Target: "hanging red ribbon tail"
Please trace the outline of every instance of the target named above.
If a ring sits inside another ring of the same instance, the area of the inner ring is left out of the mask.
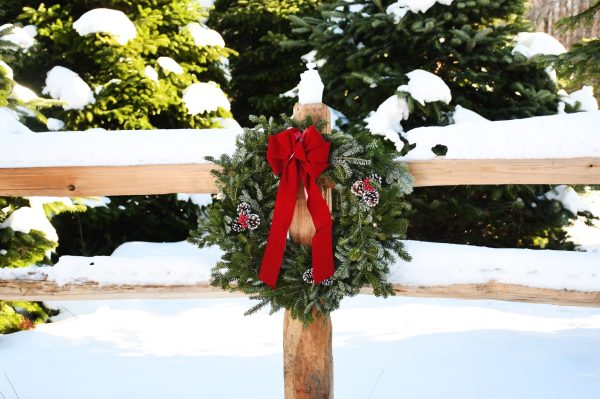
[[[299,180],[303,183],[307,193],[307,206],[316,229],[315,234],[312,239],[312,251],[313,277],[316,284],[332,276],[334,271],[332,240],[332,220],[329,208],[316,181],[319,176],[327,169],[330,145],[322,136],[315,126],[311,126],[303,132],[296,128],[291,128],[269,137],[267,153],[267,159],[274,173],[282,178],[277,193],[273,218],[263,259],[259,274],[260,280],[275,289],[287,241],[287,234],[293,218],[296,203]]]

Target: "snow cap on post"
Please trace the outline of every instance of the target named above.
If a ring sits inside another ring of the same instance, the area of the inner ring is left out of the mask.
[[[317,70],[315,70],[316,64],[312,63],[308,63],[307,66],[308,70],[300,74],[301,81],[298,86],[298,90],[299,104],[303,104],[322,103],[322,99],[324,86],[319,75]]]

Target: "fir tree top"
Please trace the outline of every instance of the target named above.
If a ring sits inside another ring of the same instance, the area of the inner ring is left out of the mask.
[[[183,101],[184,91],[195,83],[225,84],[224,61],[233,52],[218,41],[205,39],[218,37],[217,33],[202,27],[200,22],[206,15],[206,11],[194,0],[142,1],[112,0],[108,2],[88,0],[79,2],[53,1],[26,1],[20,15],[14,15],[18,7],[13,7],[13,14],[7,12],[3,18],[17,18],[21,22],[37,26],[36,45],[30,49],[15,68],[15,74],[25,82],[41,90],[45,85],[46,73],[56,66],[65,67],[77,73],[94,92],[95,102],[82,109],[58,112],[54,116],[65,120],[68,129],[79,130],[95,127],[114,129],[180,128],[187,127],[214,127],[219,124],[214,118],[231,116],[227,107],[208,107],[205,112],[192,113]],[[103,32],[80,35],[73,25],[85,13],[98,8],[107,8],[123,12],[135,26],[136,36],[124,43]]]
[[[324,6],[321,19],[295,19],[296,33],[309,35],[309,42],[315,46],[318,58],[325,62],[319,71],[327,85],[325,102],[344,112],[349,117],[363,118],[407,81],[406,73],[419,68],[436,74],[448,84],[453,96],[453,102],[473,110],[490,119],[507,119],[554,113],[556,109],[557,99],[555,86],[540,66],[517,58],[511,54],[515,33],[529,30],[529,25],[523,18],[524,0],[476,1],[455,0],[449,4],[436,3],[424,12],[408,12],[400,18],[390,10],[395,1],[344,1]],[[425,118],[412,118],[406,123],[408,127],[445,123],[440,119],[442,108],[435,112],[421,112]]]

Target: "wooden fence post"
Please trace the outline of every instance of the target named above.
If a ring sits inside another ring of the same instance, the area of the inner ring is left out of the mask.
[[[320,317],[315,317],[315,321],[308,327],[304,328],[303,323],[291,318],[290,313],[286,310],[284,317],[283,345],[284,357],[284,375],[285,399],[333,399],[333,364],[332,341],[332,326],[330,318],[324,320]],[[307,208],[303,185],[299,191],[293,220],[290,229],[290,235],[292,239],[305,245],[310,245],[315,228]],[[294,117],[296,121],[301,121],[310,114],[315,122],[322,121],[327,122],[327,126],[322,129],[322,133],[327,134],[331,132],[329,109],[324,103],[302,105],[298,104],[294,105]],[[331,209],[331,189],[323,188],[324,196]]]

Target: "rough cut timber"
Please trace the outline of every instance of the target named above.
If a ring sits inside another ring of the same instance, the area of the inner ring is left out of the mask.
[[[287,309],[284,315],[284,363],[285,399],[328,399],[333,398],[333,367],[332,344],[332,323],[329,317],[325,320],[320,316],[315,316],[315,321],[305,329],[304,325],[291,317]]]
[[[9,196],[88,196],[162,194],[183,192],[188,193],[216,193],[217,189],[210,171],[217,166],[210,164],[174,164],[170,165],[104,166],[47,167],[23,168],[8,168],[0,169],[0,195]],[[454,160],[441,158],[432,160],[408,162],[409,169],[415,178],[415,187],[429,186],[501,184],[600,184],[600,158],[592,158],[515,160],[511,159],[479,160]]]
[[[72,197],[89,196],[130,195],[184,193],[216,193],[215,179],[209,172],[217,167],[213,164],[178,164],[174,165],[105,166],[47,167],[0,169],[0,195],[11,196],[68,196]]]
[[[319,316],[309,327],[305,328],[302,322],[292,318],[290,312],[286,310],[284,317],[283,346],[284,360],[284,399],[328,399],[333,398],[333,363],[332,340],[332,325],[329,317],[325,320]],[[313,222],[307,207],[304,186],[300,182],[294,216],[289,231],[290,237],[297,242],[310,246],[315,230]],[[315,123],[323,121],[327,125],[320,131],[324,134],[331,133],[330,123],[331,119],[329,109],[324,103],[302,105],[298,104],[294,105],[294,119],[299,122],[303,120],[310,115]],[[323,194],[331,210],[332,203],[331,189],[322,187]]]
[[[492,159],[460,160],[439,158],[434,160],[412,161],[408,163],[410,173],[415,177],[415,186],[481,185],[520,184],[600,184],[600,158],[533,159]]]
[[[57,300],[91,300],[114,299],[175,299],[235,296],[239,296],[243,294],[232,292],[227,292],[211,286],[207,282],[191,285],[101,285],[93,281],[82,282],[58,286],[55,281],[41,280],[0,280],[0,300],[23,300],[34,301]],[[460,284],[441,286],[411,286],[395,285],[394,288],[397,296],[450,298],[479,300],[487,299],[568,306],[600,307],[600,292],[545,289],[512,284],[505,284],[492,281],[485,284]],[[372,294],[370,288],[365,288],[360,292],[366,294]]]

